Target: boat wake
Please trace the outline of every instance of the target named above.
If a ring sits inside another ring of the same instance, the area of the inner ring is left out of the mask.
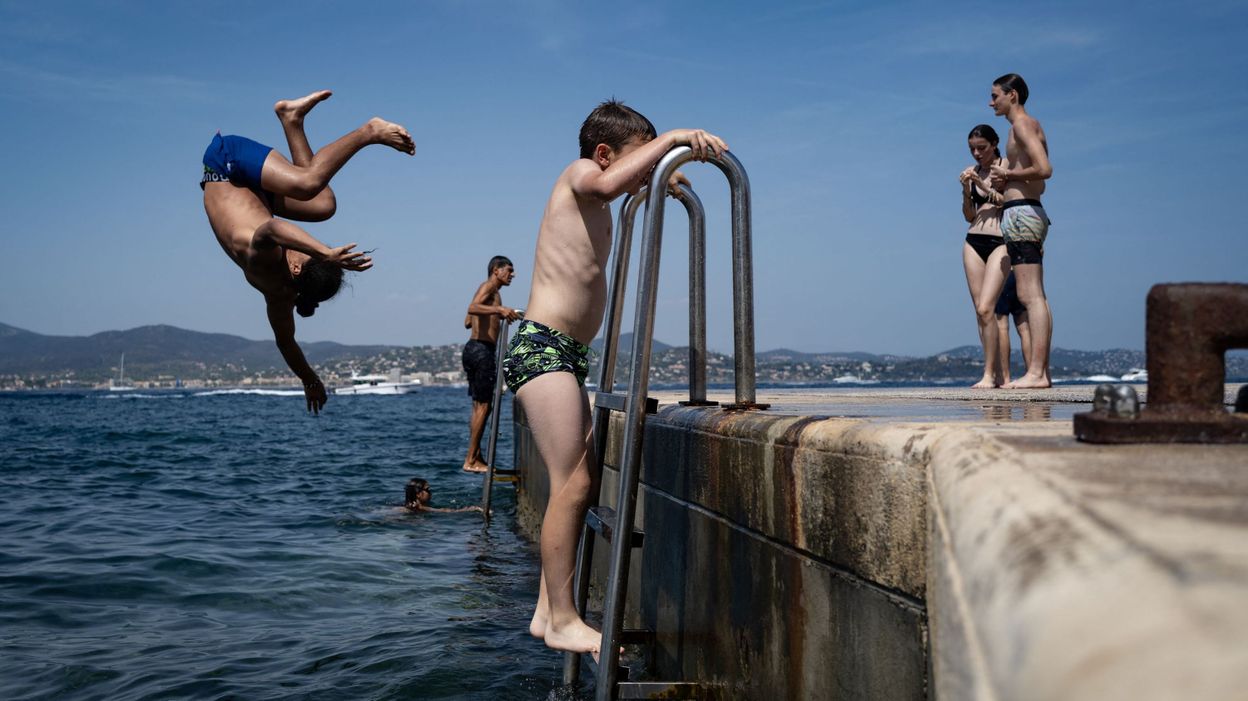
[[[214,390],[194,393],[192,396],[198,397],[215,396],[240,395],[279,396],[304,396],[303,390],[281,390],[259,389],[245,389],[237,388],[233,389]]]

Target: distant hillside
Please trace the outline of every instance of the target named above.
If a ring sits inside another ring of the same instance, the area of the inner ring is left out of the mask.
[[[633,333],[621,333],[619,341],[619,346],[621,350],[621,355],[631,354]],[[656,339],[652,339],[651,352],[655,354],[661,353],[671,348],[671,346]],[[604,342],[604,337],[598,337],[591,342],[591,348],[596,354],[600,354],[602,350]]]
[[[136,378],[170,375],[191,377],[204,375],[210,368],[222,366],[254,371],[285,370],[285,364],[272,340],[256,341],[232,335],[195,332],[167,325],[144,326],[124,331],[108,331],[86,336],[56,336],[39,334],[0,323],[0,375],[60,374],[69,373],[84,381],[97,381],[112,376],[124,352],[127,375]],[[377,355],[391,348],[387,345],[349,346],[332,342],[300,343],[310,363],[318,364]]]
[[[278,383],[294,381],[272,340],[252,340],[232,335],[195,332],[166,325],[146,326],[124,331],[109,331],[87,336],[50,336],[0,324],[0,386],[59,386],[103,383],[115,375],[123,352],[129,380],[169,382],[176,378],[220,384],[248,381]],[[925,358],[858,352],[805,352],[788,349],[767,350],[756,355],[757,380],[770,383],[817,383],[862,380],[889,382],[973,380],[982,374],[981,348],[968,344]],[[328,377],[346,378],[353,372],[431,373],[445,382],[461,380],[460,344],[429,346],[345,345],[331,342],[301,343],[309,362]],[[1144,352],[1131,350],[1085,351],[1054,348],[1051,363],[1053,378],[1079,378],[1102,374],[1118,377],[1132,368],[1145,367]],[[655,340],[652,353],[651,383],[682,384],[688,381],[688,350]],[[734,368],[731,356],[709,350],[706,359],[709,383],[732,383]],[[1227,378],[1236,381],[1248,377],[1248,353],[1237,351],[1227,354]],[[631,349],[631,334],[623,334],[616,372],[617,383],[627,380]],[[1015,374],[1022,374],[1021,354],[1015,348],[1010,362]],[[603,339],[594,340],[590,367],[596,366]],[[595,367],[589,377],[599,377]]]
[[[812,363],[869,362],[874,364],[887,363],[908,359],[908,357],[888,354],[875,354],[864,352],[804,352],[784,348],[756,353],[756,363]]]
[[[1052,348],[1050,363],[1053,368],[1067,368],[1086,375],[1099,374],[1115,374],[1120,375],[1130,368],[1145,368],[1146,359],[1143,351],[1120,349],[1114,349],[1099,351],[1086,351],[1057,348]],[[952,359],[982,359],[982,348],[977,345],[965,345],[944,352],[936,356],[947,356]],[[1017,348],[1012,348],[1011,362],[1021,366],[1022,362],[1021,351]]]

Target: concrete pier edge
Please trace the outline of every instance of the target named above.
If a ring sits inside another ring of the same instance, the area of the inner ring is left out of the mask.
[[[795,411],[748,413],[665,405],[647,426],[638,518],[648,537],[630,576],[629,624],[652,626],[659,640],[651,671],[665,678],[717,680],[730,698],[1000,699],[1239,699],[1248,687],[1248,460],[1248,446],[1097,447],[1074,442],[1069,420],[1008,422],[846,418],[818,415],[818,399],[795,403]],[[522,522],[535,538],[546,497],[544,469],[527,433],[523,411],[517,408],[515,425]],[[603,500],[614,499],[620,422],[616,420],[609,434]],[[595,556],[597,583],[605,577],[603,547]],[[891,391],[876,401],[915,401]],[[923,391],[923,401],[940,400],[940,391]]]

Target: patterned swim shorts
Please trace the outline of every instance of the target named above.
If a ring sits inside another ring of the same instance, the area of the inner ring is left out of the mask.
[[[1001,229],[1011,265],[1043,264],[1044,246],[1050,224],[1050,221],[1040,201],[1032,199],[1006,201],[1003,205]]]
[[[1012,200],[1004,203],[1001,224],[1001,230],[1006,243],[1015,242],[1020,243],[1024,242],[1044,244],[1051,221],[1038,200]]]
[[[504,378],[510,390],[515,392],[532,379],[549,372],[570,372],[576,377],[578,384],[583,385],[588,374],[588,346],[561,332],[540,323],[526,320],[521,323],[512,340],[503,362]]]

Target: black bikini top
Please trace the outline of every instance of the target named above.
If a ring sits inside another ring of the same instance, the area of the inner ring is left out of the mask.
[[[978,208],[985,204],[989,201],[987,197],[980,194],[978,186],[973,183],[972,184],[970,195],[974,208]]]
[[[978,187],[973,181],[972,184],[970,195],[973,206],[977,209],[990,201],[987,195],[981,195]]]

